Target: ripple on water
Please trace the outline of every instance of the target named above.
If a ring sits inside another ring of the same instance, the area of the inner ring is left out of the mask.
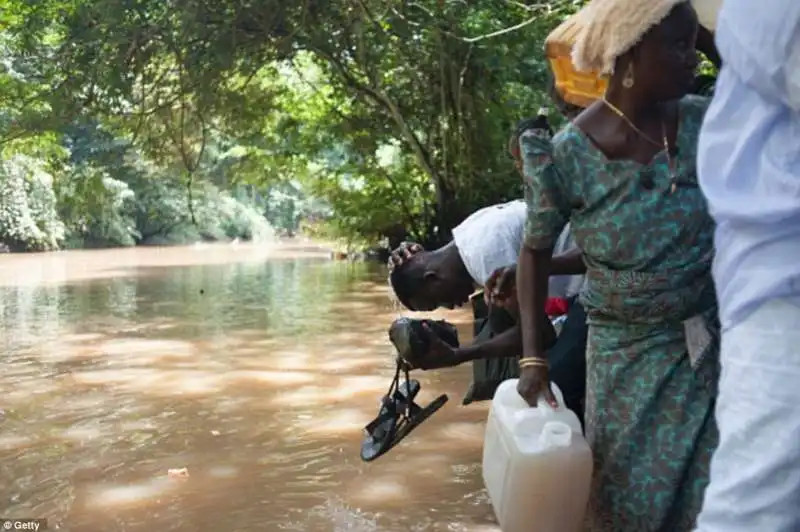
[[[425,440],[432,443],[435,442],[440,445],[444,442],[450,441],[456,442],[463,447],[470,446],[479,451],[483,449],[484,435],[484,424],[474,422],[451,422],[442,424],[434,429],[436,434]]]
[[[246,370],[231,371],[224,377],[228,382],[235,385],[248,382],[262,383],[280,386],[291,386],[301,384],[306,384],[316,381],[316,376],[312,373],[308,372],[290,371],[268,371]]]
[[[365,426],[374,414],[368,412],[364,409],[346,408],[332,408],[322,412],[316,411],[298,415],[296,426],[310,435],[340,437],[345,434],[362,434]]]
[[[164,358],[184,358],[196,355],[196,348],[191,342],[161,339],[123,338],[118,338],[102,342],[98,347],[99,352],[110,357],[114,357],[115,361],[132,359],[140,361],[142,356],[155,359]]]
[[[328,531],[335,532],[375,532],[379,530],[377,517],[349,507],[346,503],[338,499],[328,499],[324,503],[312,508],[297,520],[291,519],[289,522],[277,525],[280,530],[304,532]]]
[[[98,440],[108,433],[108,428],[95,426],[73,426],[61,432],[62,439],[73,442],[82,443],[91,440]]]
[[[184,369],[168,370],[164,369],[125,367],[117,369],[97,369],[72,373],[72,377],[77,383],[93,386],[114,386],[118,389],[148,394],[165,395],[209,395],[220,391],[226,385],[221,376],[210,372]]]
[[[363,479],[359,488],[353,490],[352,495],[359,501],[366,504],[388,504],[392,505],[401,504],[413,497],[408,485],[404,482],[401,476],[393,475],[389,477],[381,476],[377,478],[367,478]]]
[[[8,451],[21,450],[29,446],[35,441],[30,437],[12,434],[0,435],[0,451]]]
[[[208,471],[208,475],[213,478],[225,479],[229,479],[234,478],[238,475],[240,471],[238,467],[232,466],[211,466]]]
[[[356,398],[365,398],[370,409],[375,408],[388,387],[387,377],[379,376],[343,376],[339,377],[323,376],[315,379],[315,384],[280,392],[274,396],[272,400],[276,406],[293,407],[307,407],[311,405],[328,405],[332,403],[351,401]]]
[[[177,490],[181,484],[173,480],[164,477],[150,479],[139,482],[122,485],[97,485],[89,489],[88,504],[105,509],[128,507],[154,502],[161,497]]]

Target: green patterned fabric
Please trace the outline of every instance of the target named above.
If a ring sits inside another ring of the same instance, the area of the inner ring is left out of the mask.
[[[719,368],[719,325],[716,319],[716,301],[711,275],[713,224],[697,184],[695,162],[699,131],[708,99],[690,95],[680,102],[677,163],[678,185],[673,194],[667,155],[661,151],[648,165],[626,160],[610,160],[575,126],[570,124],[552,140],[523,135],[522,144],[528,208],[526,243],[536,249],[550,247],[567,221],[588,265],[587,285],[581,297],[588,316],[586,431],[596,461],[586,529],[593,532],[691,532],[707,485],[709,460],[718,438],[713,414]],[[685,322],[693,317],[704,325],[707,340],[690,356]]]

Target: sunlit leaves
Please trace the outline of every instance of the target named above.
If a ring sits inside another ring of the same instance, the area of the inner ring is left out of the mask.
[[[0,23],[9,26],[9,51],[27,75],[22,81],[0,73],[0,137],[55,130],[90,117],[101,123],[114,138],[127,140],[178,184],[160,191],[172,199],[190,178],[224,187],[237,184],[260,188],[268,196],[288,182],[302,187],[296,191],[298,206],[309,193],[333,208],[329,221],[343,236],[377,236],[386,225],[399,224],[424,239],[436,225],[447,229],[478,207],[518,195],[518,179],[504,153],[511,126],[546,101],[547,68],[542,51],[544,36],[578,4],[572,0],[538,3],[498,0],[456,1],[338,0],[289,3],[277,0],[235,0],[215,3],[202,0],[7,0],[11,11],[0,16]],[[27,98],[34,102],[23,110],[12,105]],[[302,209],[285,206],[287,220]],[[108,160],[114,149],[95,156]]]
[[[0,241],[15,249],[43,251],[57,249],[65,236],[65,226],[58,217],[55,194],[53,190],[53,179],[34,158],[18,155],[11,158],[0,161]]]

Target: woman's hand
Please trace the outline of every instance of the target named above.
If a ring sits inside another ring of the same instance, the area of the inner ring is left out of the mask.
[[[531,407],[536,407],[540,396],[543,395],[545,400],[551,407],[556,408],[558,404],[551,389],[548,368],[543,365],[536,365],[521,368],[520,376],[517,387],[517,390],[520,395]]]
[[[499,268],[492,273],[486,283],[484,289],[484,298],[487,305],[494,306],[498,306],[509,309],[516,314],[517,309],[516,290],[516,264]]]
[[[391,252],[388,262],[388,267],[390,272],[406,262],[418,253],[424,251],[424,249],[420,244],[413,242],[403,242],[396,249]]]
[[[456,350],[444,342],[430,330],[427,326],[423,324],[429,347],[426,353],[412,359],[404,359],[409,369],[416,369],[429,370],[457,366],[460,362]]]

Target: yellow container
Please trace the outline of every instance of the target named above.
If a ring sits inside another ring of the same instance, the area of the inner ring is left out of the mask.
[[[566,102],[582,107],[586,107],[603,95],[607,85],[607,79],[594,72],[579,72],[575,70],[571,60],[571,52],[580,28],[578,13],[566,20],[549,34],[545,42],[545,52],[554,75],[556,89]]]
[[[596,72],[590,73],[576,71],[571,60],[571,52],[581,26],[580,16],[585,11],[579,11],[565,21],[549,34],[545,42],[545,51],[555,78],[556,89],[566,102],[582,107],[586,107],[601,96],[606,90],[607,80]],[[699,20],[702,25],[713,32],[716,26],[716,21],[722,0],[691,0],[691,3],[698,15]]]

